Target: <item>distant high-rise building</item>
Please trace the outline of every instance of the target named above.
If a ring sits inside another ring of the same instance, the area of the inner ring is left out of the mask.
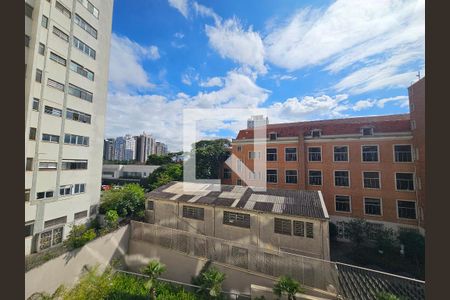
[[[153,150],[155,146],[154,147],[155,142],[152,136],[147,134],[145,132],[139,136],[136,136],[136,159],[138,162],[145,163],[147,160],[148,156],[154,152]]]
[[[125,160],[129,161],[137,159],[136,158],[136,138],[130,135],[126,135],[125,138],[124,161]]]
[[[168,151],[167,145],[161,142],[156,142],[155,145],[155,154],[158,155],[165,155],[169,152]]]
[[[126,142],[124,137],[117,137],[115,140],[114,145],[114,149],[113,160],[125,160],[125,144]]]
[[[247,128],[249,129],[265,125],[268,125],[269,123],[268,117],[263,118],[265,117],[262,115],[255,115],[250,117],[247,122]]]
[[[103,159],[109,161],[114,159],[114,144],[115,140],[114,138],[104,139],[103,157]]]

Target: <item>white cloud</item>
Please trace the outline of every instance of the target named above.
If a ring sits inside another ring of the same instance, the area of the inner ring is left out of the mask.
[[[145,47],[131,40],[127,37],[118,35],[113,32],[111,40],[111,54],[109,75],[110,87],[113,90],[131,88],[150,88],[154,86],[151,82],[147,74],[142,65],[143,60],[155,60],[159,58],[159,52],[156,46]]]
[[[197,3],[198,2],[193,2],[193,7],[197,15],[199,15],[205,17],[209,17],[213,18],[216,24],[220,24],[220,23],[222,19],[220,16],[215,13],[213,9],[207,7]]]
[[[264,48],[262,40],[259,34],[253,30],[251,26],[246,31],[242,26],[237,18],[225,20],[223,23],[216,24],[216,26],[205,25],[205,30],[208,37],[210,45],[224,58],[228,58],[238,63],[251,67],[261,74],[267,73],[267,69],[264,63]]]
[[[402,107],[408,107],[409,105],[409,100],[408,96],[397,96],[393,97],[390,97],[377,100],[376,104],[377,104],[378,107],[383,108],[384,108],[385,104],[391,102],[395,102]]]
[[[169,5],[175,8],[186,18],[188,18],[189,9],[188,6],[188,1],[186,0],[168,0]]]
[[[358,111],[373,107],[375,105],[375,101],[373,100],[360,100],[356,102],[352,108],[354,111]]]
[[[199,74],[197,73],[195,68],[191,67],[190,67],[182,74],[181,79],[182,83],[183,83],[190,86],[193,83],[199,80]]]
[[[298,77],[291,75],[287,75],[275,74],[270,77],[273,79],[274,79],[277,86],[280,86],[280,81],[284,81],[288,80],[290,81],[298,79],[296,78]]]
[[[205,81],[201,81],[199,84],[199,86],[204,87],[212,87],[216,86],[220,87],[223,86],[223,82],[221,78],[219,77],[211,77],[213,78],[209,78]]]
[[[177,39],[181,39],[184,38],[184,34],[182,32],[178,32],[174,34],[174,37],[179,38]]]

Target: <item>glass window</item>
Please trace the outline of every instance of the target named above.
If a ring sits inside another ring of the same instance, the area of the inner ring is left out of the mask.
[[[395,156],[395,162],[412,162],[412,149],[411,145],[396,145],[394,146]]]
[[[67,42],[69,41],[69,36],[61,30],[58,28],[54,26],[53,27],[53,33],[57,36],[63,40]]]
[[[48,28],[48,18],[44,15],[42,15],[42,18],[41,23],[42,27],[47,28]]]
[[[365,136],[372,136],[373,134],[373,128],[369,128],[371,127],[367,128],[362,128],[362,135]]]
[[[305,233],[305,222],[301,221],[293,221],[293,235],[297,236],[301,236],[304,237]]]
[[[260,157],[260,152],[258,152],[250,151],[249,154],[249,159],[259,159]]]
[[[47,85],[51,87],[55,88],[61,91],[64,91],[64,84],[63,84],[51,79],[48,79],[47,81]]]
[[[322,172],[320,171],[311,170],[308,172],[309,178],[309,185],[322,185]]]
[[[99,17],[99,12],[98,10],[90,1],[86,0],[78,0],[78,2],[82,4],[92,15],[98,19]]]
[[[416,203],[412,201],[399,201],[401,200],[397,201],[398,213],[399,218],[412,219],[416,219]]]
[[[32,6],[26,3],[25,4],[25,16],[26,16],[30,18],[32,18],[33,8]]]
[[[71,14],[70,10],[60,3],[61,2],[56,1],[55,6],[55,8],[61,12],[63,14],[69,18],[71,18]]]
[[[62,170],[70,170],[83,169],[87,169],[88,163],[88,161],[86,160],[63,160],[62,163]]]
[[[66,112],[66,118],[72,120],[84,123],[86,123],[90,124],[91,122],[91,115],[76,111],[71,109],[67,109]]]
[[[32,221],[25,222],[25,237],[31,236],[33,235],[34,225],[34,220]]]
[[[26,161],[26,171],[32,171],[33,169],[33,158],[27,158]]]
[[[237,213],[228,211],[224,211],[223,218],[223,224],[231,225],[240,227],[249,228],[250,228],[250,214]]]
[[[272,140],[276,140],[277,138],[277,133],[270,133],[269,135],[269,139]]]
[[[365,162],[378,162],[378,145],[370,145],[366,146],[362,146],[362,160]]]
[[[183,213],[183,217],[188,218],[200,220],[204,220],[204,208],[189,206],[184,205],[182,215]]]
[[[372,215],[381,215],[381,199],[377,198],[366,198],[368,197],[364,198],[364,204],[365,214]]]
[[[30,36],[29,36],[25,34],[25,46],[28,47],[29,47],[30,40]]]
[[[350,196],[338,195],[336,195],[335,198],[336,211],[339,212],[350,212],[351,210],[350,200]]]
[[[42,70],[38,69],[36,69],[36,76],[35,78],[36,82],[37,82],[41,83],[42,81]]]
[[[71,84],[69,84],[68,92],[69,94],[79,98],[87,101],[92,102],[93,98],[93,94],[81,88]]]
[[[342,186],[347,187],[350,185],[349,182],[349,171],[336,171],[334,172],[335,178],[335,186]]]
[[[38,53],[42,55],[46,54],[45,53],[45,45],[43,43],[39,43]]]
[[[414,186],[414,174],[412,173],[396,173],[396,186],[397,190],[403,190],[410,191],[414,191],[415,187]]]
[[[59,143],[59,137],[58,135],[44,134],[46,133],[42,134],[42,141],[52,142],[57,143]]]
[[[334,146],[334,161],[338,162],[339,161],[348,161],[348,147],[346,146]]]
[[[364,188],[372,188],[379,189],[380,187],[380,173],[378,172],[363,172],[363,178]]]
[[[308,155],[309,161],[321,161],[321,147],[309,147],[308,150]]]
[[[274,218],[274,232],[280,234],[291,235],[292,229],[291,220],[286,219]]]
[[[266,160],[269,161],[277,161],[277,149],[275,148],[268,148],[266,151]]]
[[[266,173],[266,181],[269,183],[277,183],[277,170],[267,170]]]
[[[39,170],[56,170],[57,168],[57,162],[39,162]]]
[[[95,38],[97,38],[97,30],[83,19],[77,14],[75,14],[75,18],[74,19],[76,24],[79,26],[88,33]]]
[[[50,59],[64,66],[66,66],[66,59],[65,59],[58,55],[52,52],[50,52]]]
[[[95,60],[96,58],[96,51],[80,40],[78,38],[74,37],[73,38],[73,46],[86,54]]]
[[[31,127],[30,128],[29,135],[29,139],[32,140],[36,140],[36,130],[38,129]]]
[[[297,159],[297,148],[285,148],[285,160],[288,161],[296,161]]]
[[[319,130],[315,129],[317,130],[312,130],[311,132],[311,136],[314,138],[319,138],[321,135],[321,130]]]
[[[87,78],[92,81],[94,80],[94,73],[91,71],[85,68],[79,64],[73,61],[71,61],[70,65],[70,69],[75,72],[81,75],[82,76]]]
[[[44,107],[44,111],[47,115],[48,114],[55,116],[61,117],[62,115],[62,110],[48,106],[46,106]]]
[[[285,177],[285,182],[288,183],[293,184],[297,184],[297,170],[286,170]]]

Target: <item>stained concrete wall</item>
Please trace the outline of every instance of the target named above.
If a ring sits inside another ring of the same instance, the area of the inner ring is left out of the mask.
[[[112,259],[120,258],[128,252],[128,243],[130,235],[130,226],[128,225],[97,239],[87,244],[83,247],[66,253],[49,261],[44,264],[25,273],[25,299],[34,293],[44,291],[50,293],[54,292],[61,284],[68,286],[73,285],[79,278],[85,265],[94,266],[98,264],[102,270]]]

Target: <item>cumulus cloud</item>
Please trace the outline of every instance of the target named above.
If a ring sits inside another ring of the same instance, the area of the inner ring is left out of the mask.
[[[360,111],[365,109],[370,108],[374,106],[376,101],[372,100],[359,100],[353,105],[352,109],[355,111]]]
[[[264,58],[265,52],[262,40],[258,32],[253,31],[251,25],[246,31],[237,18],[225,20],[223,23],[216,24],[215,26],[205,25],[205,30],[208,37],[210,46],[214,49],[224,58],[229,58],[236,62],[253,68],[259,73],[263,74],[267,73],[267,69],[264,63]]]
[[[223,86],[223,82],[221,78],[219,77],[211,77],[213,78],[208,78],[208,79],[199,83],[199,86],[204,87],[213,87],[217,86],[219,87]]]
[[[189,9],[187,0],[168,0],[169,5],[176,9],[186,18],[188,18]]]
[[[122,90],[128,88],[150,88],[154,86],[151,82],[147,74],[142,65],[142,62],[146,60],[155,60],[160,57],[158,49],[156,46],[151,46],[145,47],[131,40],[127,37],[118,35],[113,32],[111,40],[111,54],[109,74],[110,89],[115,90]]]

